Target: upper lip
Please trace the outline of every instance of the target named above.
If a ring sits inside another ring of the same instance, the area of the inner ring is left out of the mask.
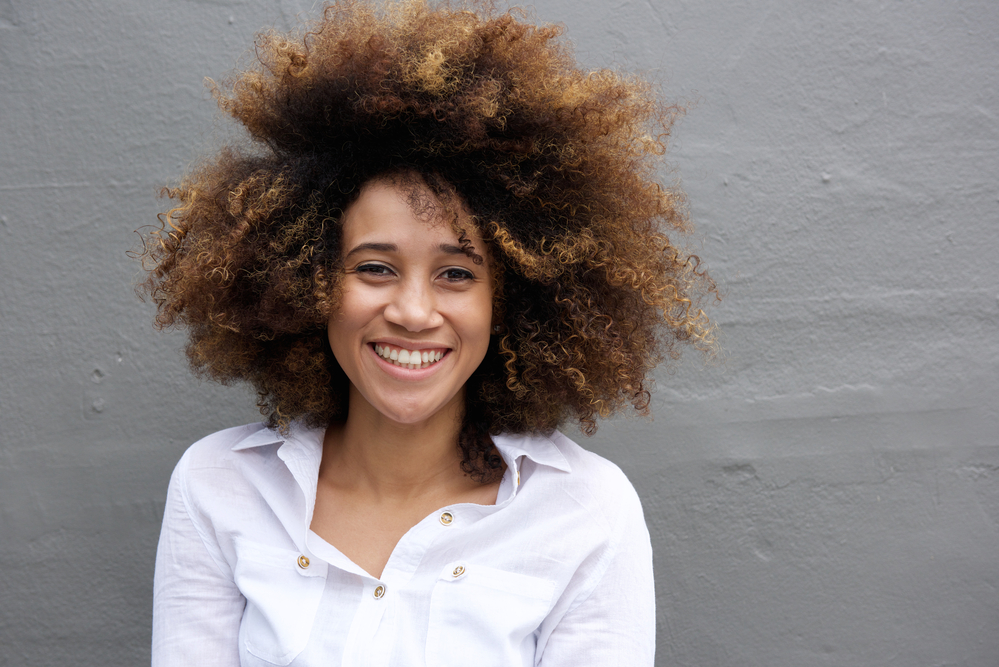
[[[444,350],[451,349],[451,346],[431,341],[404,341],[400,339],[390,338],[379,338],[371,341],[371,344],[386,345],[406,349],[411,351],[438,350]]]

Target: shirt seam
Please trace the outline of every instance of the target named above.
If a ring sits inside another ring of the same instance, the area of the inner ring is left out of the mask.
[[[188,518],[198,534],[204,548],[222,575],[231,580],[233,579],[232,567],[221,553],[216,541],[214,550],[211,541],[207,536],[206,530],[202,527],[192,511],[193,502],[189,496],[189,486],[187,482],[187,465],[179,476],[181,498]]]
[[[610,564],[618,552],[624,530],[623,525],[616,536],[612,536],[610,544],[598,561],[594,570],[599,575],[592,578],[592,585],[589,586],[584,595],[578,597],[570,606],[563,615],[563,619],[585,603],[592,595],[596,591],[606,574]],[[561,618],[558,623],[561,624],[562,620]]]
[[[603,554],[598,557],[593,569],[589,584],[565,611],[548,634],[548,638],[555,634],[560,626],[573,612],[584,604],[593,595],[607,574],[609,567],[619,551],[626,527],[624,521],[620,521],[613,524],[614,530],[607,530],[609,542]],[[543,665],[544,650],[547,646],[547,638],[544,646],[538,656],[535,665]]]

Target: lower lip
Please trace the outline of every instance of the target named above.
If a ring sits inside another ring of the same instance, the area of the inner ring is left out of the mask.
[[[376,353],[373,345],[368,345],[369,350],[384,371],[393,377],[400,380],[413,381],[421,380],[434,374],[437,370],[450,356],[451,350],[446,350],[440,360],[424,368],[415,369],[405,368],[395,364]]]

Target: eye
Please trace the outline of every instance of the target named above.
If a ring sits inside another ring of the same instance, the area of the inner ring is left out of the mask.
[[[468,270],[460,268],[449,268],[442,273],[442,277],[447,281],[453,283],[457,283],[469,281],[474,279],[474,275]]]
[[[379,264],[368,263],[357,266],[354,270],[355,273],[373,276],[385,276],[392,275],[392,270],[383,265]]]

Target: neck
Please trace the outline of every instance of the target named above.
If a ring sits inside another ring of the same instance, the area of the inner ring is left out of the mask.
[[[475,483],[460,470],[461,456],[457,444],[463,409],[461,396],[427,420],[414,424],[400,424],[387,419],[351,388],[350,407],[346,421],[329,427],[326,433],[320,474],[338,486],[348,486],[384,499],[403,501],[432,492],[465,487]]]

